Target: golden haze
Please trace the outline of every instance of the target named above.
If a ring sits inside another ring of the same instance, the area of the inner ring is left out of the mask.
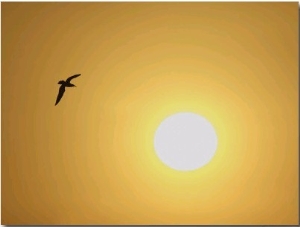
[[[270,224],[298,224],[298,3],[290,3],[2,3],[2,224]],[[218,135],[218,149],[212,161],[204,167],[192,172],[178,172],[167,167],[156,156],[153,145],[154,133],[161,121],[168,116],[182,111],[193,112],[204,116],[213,124]],[[54,105],[59,86],[56,82],[77,73],[82,73],[81,77],[75,79],[76,88],[68,88],[60,104]]]

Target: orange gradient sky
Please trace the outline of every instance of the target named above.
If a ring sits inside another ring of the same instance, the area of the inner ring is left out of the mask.
[[[2,3],[2,190],[2,224],[246,224],[298,224],[298,3]],[[185,172],[176,171],[164,165],[155,154],[153,141],[156,129],[165,118],[179,112],[193,112],[205,117],[214,127],[218,136],[218,147],[215,155],[209,164],[195,171]],[[68,88],[60,103],[54,106],[59,86],[56,82],[79,72],[83,75],[74,80],[75,88]]]

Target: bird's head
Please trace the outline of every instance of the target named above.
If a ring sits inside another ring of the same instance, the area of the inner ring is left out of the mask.
[[[59,84],[63,84],[65,82],[62,80],[57,83]]]

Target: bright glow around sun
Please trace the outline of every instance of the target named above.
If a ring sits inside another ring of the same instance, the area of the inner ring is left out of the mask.
[[[217,135],[212,125],[202,116],[192,113],[178,113],[167,118],[160,124],[155,134],[154,145],[156,152],[161,161],[168,166],[176,170],[185,171],[195,170],[207,164],[213,157],[217,148]]]

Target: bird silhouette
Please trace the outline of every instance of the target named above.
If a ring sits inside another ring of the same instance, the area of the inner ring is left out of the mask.
[[[62,85],[60,86],[59,91],[56,101],[55,106],[59,103],[65,91],[65,87],[76,87],[75,85],[70,83],[72,79],[73,79],[81,75],[82,74],[76,74],[70,77],[65,81],[61,80],[57,83]]]

